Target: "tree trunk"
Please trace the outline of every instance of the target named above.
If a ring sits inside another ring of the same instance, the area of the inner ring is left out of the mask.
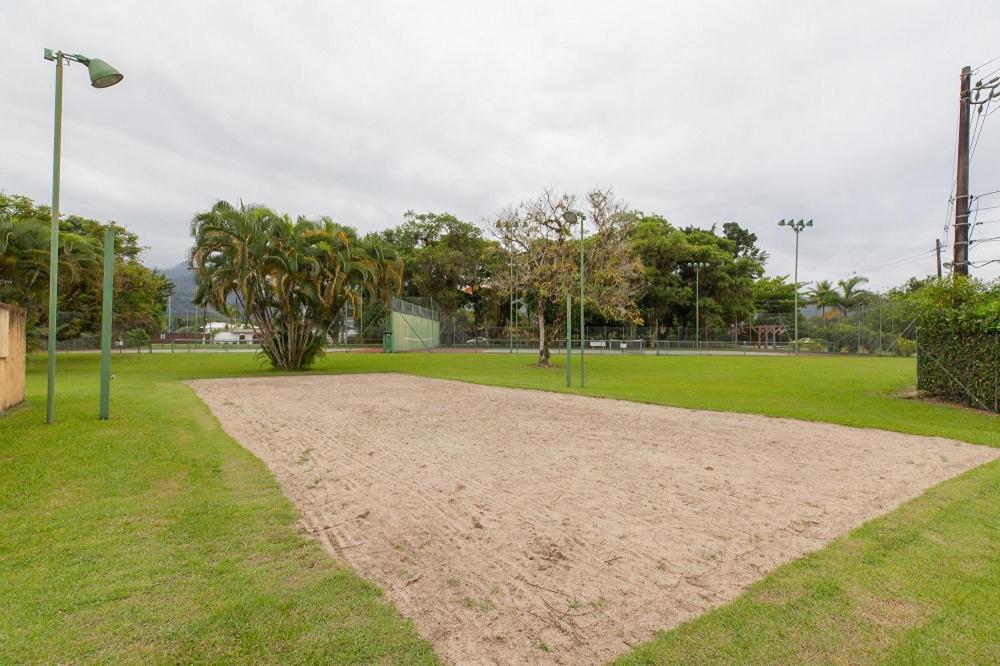
[[[546,331],[544,315],[545,309],[545,301],[539,298],[538,307],[539,352],[538,361],[539,367],[551,367],[550,360],[550,353],[548,344],[546,338]]]

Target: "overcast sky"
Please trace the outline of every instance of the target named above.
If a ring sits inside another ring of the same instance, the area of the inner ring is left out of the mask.
[[[405,210],[448,212],[481,225],[499,208],[551,188],[581,193],[591,186],[610,186],[636,209],[662,214],[679,227],[736,221],[756,232],[771,255],[769,274],[792,273],[794,237],[775,223],[783,217],[814,218],[816,227],[802,233],[800,280],[837,279],[858,270],[879,289],[934,270],[934,238],[950,241],[944,231],[953,179],[960,67],[1000,57],[1000,2],[579,2],[193,2],[59,2],[4,0],[0,12],[3,83],[0,99],[0,189],[50,203],[54,66],[41,58],[45,47],[106,59],[126,74],[123,83],[106,90],[91,89],[84,66],[71,66],[65,77],[62,211],[121,222],[141,235],[150,264],[168,267],[184,259],[191,216],[219,199],[260,202],[293,214],[325,215],[367,231],[399,224]],[[985,121],[972,165],[972,193],[1000,190],[1000,113]],[[1000,220],[999,194],[982,198],[979,220]],[[972,261],[1000,258],[1000,241],[973,245]],[[976,226],[973,238],[1000,236],[1000,222]],[[973,272],[995,277],[1000,263]],[[978,73],[1000,68],[998,59]]]

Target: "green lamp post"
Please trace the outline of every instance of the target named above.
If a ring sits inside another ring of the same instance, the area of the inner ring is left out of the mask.
[[[47,422],[51,424],[55,419],[55,363],[57,316],[58,258],[59,205],[61,142],[63,70],[64,61],[72,61],[87,65],[93,88],[104,88],[113,86],[122,80],[123,75],[103,60],[88,58],[79,54],[67,54],[61,51],[54,52],[50,49],[44,49],[44,59],[56,62],[53,168],[50,241],[48,342]]]
[[[584,214],[570,210],[566,210],[562,217],[567,226],[574,227],[579,221],[580,229],[580,272],[579,277],[580,299],[579,305],[580,323],[580,386],[584,387],[584,360],[583,356],[584,334],[584,263],[583,244]],[[566,314],[567,322],[567,387],[571,387],[572,381],[571,367],[572,359],[572,301],[571,290],[567,289],[567,310]]]
[[[786,220],[782,219],[777,226],[787,227],[791,229],[795,234],[794,289],[794,351],[797,355],[799,348],[798,320],[799,318],[798,295],[799,290],[798,275],[799,235],[806,227],[813,227],[813,219],[806,221],[801,219],[797,221],[793,219]]]

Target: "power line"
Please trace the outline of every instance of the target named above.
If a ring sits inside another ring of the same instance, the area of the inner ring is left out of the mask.
[[[973,69],[972,72],[975,73],[979,70],[988,65],[1000,59],[1000,54]],[[993,70],[996,71],[998,70]],[[986,77],[981,77],[984,78]]]
[[[892,260],[888,262],[866,268],[860,269],[860,273],[873,272],[898,265],[918,260],[922,260],[926,257],[937,253],[937,248],[926,251],[914,255]],[[942,245],[942,250],[946,247],[943,243]]]

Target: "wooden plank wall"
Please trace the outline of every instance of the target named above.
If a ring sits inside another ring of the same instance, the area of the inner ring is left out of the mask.
[[[20,308],[0,303],[0,412],[24,402],[25,390],[26,312]]]

